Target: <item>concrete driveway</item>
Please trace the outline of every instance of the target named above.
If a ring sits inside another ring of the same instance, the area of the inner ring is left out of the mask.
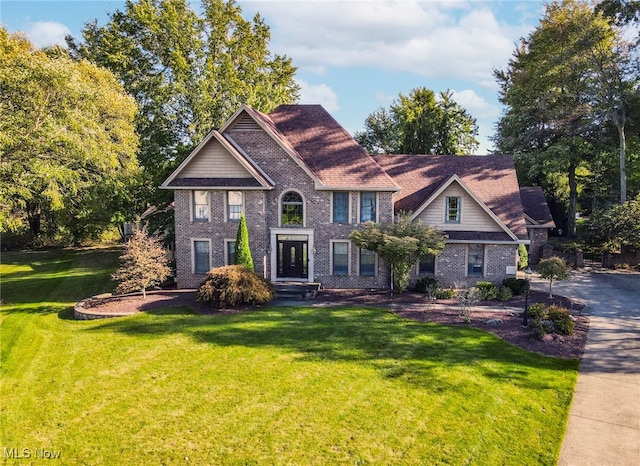
[[[630,466],[640,465],[640,274],[624,273],[589,269],[576,272],[570,281],[554,282],[553,293],[581,300],[587,305],[582,313],[589,315],[590,323],[584,357],[581,363],[567,428],[560,455],[559,465]],[[532,281],[532,289],[548,290],[548,281],[535,276]]]

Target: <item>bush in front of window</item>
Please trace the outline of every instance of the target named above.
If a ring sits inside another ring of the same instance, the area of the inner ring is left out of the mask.
[[[479,292],[479,296],[480,300],[495,300],[498,295],[498,289],[492,282],[486,281],[477,281],[476,286]]]
[[[232,265],[223,267],[212,269],[206,278],[196,291],[196,299],[214,308],[224,308],[242,305],[255,305],[269,302],[274,299],[275,293],[271,283],[256,273],[241,265]]]
[[[415,287],[415,291],[419,293],[426,293],[435,288],[435,289],[439,288],[439,284],[438,280],[434,277],[422,277],[416,281]]]
[[[521,295],[525,294],[527,287],[527,282],[525,279],[509,278],[505,278],[503,281],[503,286],[508,288],[512,291],[513,295]]]

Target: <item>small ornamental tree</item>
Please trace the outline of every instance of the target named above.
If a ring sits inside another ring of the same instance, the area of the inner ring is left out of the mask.
[[[518,266],[519,270],[523,270],[527,268],[528,264],[528,252],[524,244],[520,244],[518,248]]]
[[[393,285],[398,292],[405,292],[409,283],[409,277],[411,268],[420,257],[428,254],[436,256],[441,253],[445,245],[445,237],[443,233],[430,226],[426,226],[411,221],[410,213],[401,213],[396,218],[396,223],[387,224],[368,222],[362,227],[351,234],[350,238],[357,247],[376,252],[391,269],[393,276]]]
[[[248,231],[244,215],[241,215],[238,229],[236,237],[234,256],[234,265],[242,265],[254,272],[254,266],[249,245],[249,240]]]
[[[145,230],[138,230],[126,244],[124,253],[120,258],[121,265],[116,272],[112,275],[112,279],[118,283],[115,293],[124,293],[136,291],[142,291],[144,300],[146,296],[146,289],[161,284],[171,273],[166,253],[161,244],[160,240],[149,236]]]
[[[538,271],[541,277],[550,280],[549,289],[549,297],[552,298],[552,285],[554,280],[566,280],[570,278],[568,266],[565,260],[556,256],[541,260],[538,266]]]

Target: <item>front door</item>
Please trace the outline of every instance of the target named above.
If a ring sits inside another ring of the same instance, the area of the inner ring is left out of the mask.
[[[278,278],[308,278],[308,245],[307,241],[293,240],[282,240],[278,239]]]

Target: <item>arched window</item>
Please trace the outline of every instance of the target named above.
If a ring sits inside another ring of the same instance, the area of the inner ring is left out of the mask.
[[[282,207],[281,214],[281,225],[304,225],[304,206],[302,197],[298,192],[290,191],[283,195],[281,203]]]

